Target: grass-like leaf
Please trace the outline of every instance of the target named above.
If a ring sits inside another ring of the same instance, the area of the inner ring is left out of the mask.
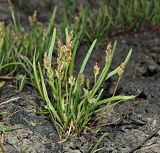
[[[110,73],[109,70],[116,47],[116,41],[112,47],[110,43],[107,47],[106,56],[106,64],[103,69],[97,80],[92,88],[88,87],[89,85],[85,79],[83,75],[87,63],[95,45],[97,40],[94,40],[83,62],[79,72],[77,78],[71,75],[74,65],[74,61],[70,55],[76,56],[72,54],[75,51],[72,51],[74,44],[70,42],[72,42],[71,37],[67,29],[66,30],[66,45],[59,46],[57,60],[57,64],[53,69],[51,64],[47,64],[51,62],[51,53],[48,57],[45,53],[44,64],[47,71],[43,74],[40,64],[38,64],[41,82],[39,86],[40,89],[42,85],[42,94],[45,101],[47,105],[49,111],[52,117],[59,134],[60,134],[61,142],[63,142],[72,134],[77,133],[77,135],[81,134],[84,130],[90,121],[93,115],[98,111],[101,105],[105,105],[105,107],[112,106],[121,102],[135,98],[135,96],[121,96],[123,95],[113,96],[105,99],[101,99],[101,96],[104,91],[102,85],[105,80],[117,73],[119,74],[120,68],[117,68]],[[130,58],[132,51],[130,50],[123,64],[126,65]],[[47,88],[45,84],[49,85],[52,93],[50,95]],[[38,72],[35,72],[35,76],[38,84],[40,83],[37,77]],[[44,79],[44,74],[47,74],[47,80]],[[36,71],[35,60],[34,61],[34,71]],[[88,84],[86,88],[84,84]],[[98,143],[94,150],[96,149],[99,143]],[[123,72],[120,76],[122,77]],[[75,43],[77,42],[73,41]]]

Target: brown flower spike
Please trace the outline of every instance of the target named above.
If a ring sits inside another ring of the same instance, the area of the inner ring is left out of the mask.
[[[95,78],[95,83],[96,81],[97,76],[99,73],[100,68],[97,63],[96,64],[93,69],[94,74]]]

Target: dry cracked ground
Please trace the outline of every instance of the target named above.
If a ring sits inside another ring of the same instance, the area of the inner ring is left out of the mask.
[[[118,43],[112,66],[113,68],[119,65],[123,60],[127,54],[128,51],[131,47],[133,50],[133,54],[125,71],[125,75],[122,80],[118,90],[117,94],[134,94],[138,97],[134,100],[119,104],[113,108],[106,111],[102,121],[104,125],[99,133],[109,133],[102,143],[101,142],[99,153],[160,153],[160,77],[160,31],[158,31],[147,32],[131,35],[126,34],[122,36],[114,37],[112,41],[116,39]],[[30,87],[26,87],[24,91],[20,93],[16,89],[13,82],[7,82],[0,90],[0,132],[5,129],[6,133],[3,147],[4,153],[81,153],[87,153],[90,145],[90,142],[87,136],[82,136],[80,139],[72,138],[63,144],[58,144],[58,136],[52,125],[52,124],[47,116],[40,115],[36,114],[43,105],[43,103],[37,95],[36,91]],[[100,47],[95,49],[88,64],[85,72],[87,76],[91,77],[93,65],[97,62],[100,66],[104,66],[104,59],[105,49]],[[76,61],[77,69],[79,68],[79,63],[81,63],[89,46],[83,44],[80,48],[78,52]],[[112,78],[109,83],[106,83],[106,93],[104,97],[109,95],[112,91],[116,80],[116,78]],[[107,86],[111,86],[108,91]],[[6,103],[5,102],[9,100],[13,100]]]

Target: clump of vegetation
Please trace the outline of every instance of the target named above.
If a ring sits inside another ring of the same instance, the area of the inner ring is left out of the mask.
[[[158,0],[153,1],[147,0],[146,1],[142,0],[127,1],[123,0],[115,0],[106,2],[102,0],[97,11],[89,7],[88,3],[82,4],[78,9],[78,13],[74,12],[77,11],[75,3],[67,0],[65,0],[65,4],[68,11],[60,11],[62,18],[60,25],[61,29],[59,29],[59,35],[64,36],[64,30],[67,26],[67,28],[75,33],[74,43],[73,43],[75,51],[80,44],[80,43],[85,41],[91,43],[96,39],[98,40],[98,44],[106,42],[108,36],[114,33],[122,32],[131,30],[136,31],[144,28],[154,26],[160,22],[159,12],[160,14],[160,1]],[[25,30],[17,20],[16,14],[10,0],[9,1],[9,7],[11,12],[12,22],[5,26],[3,22],[0,23],[0,75],[15,76],[19,75],[17,84],[21,84],[21,81],[25,79],[29,82],[34,82],[33,78],[33,69],[32,65],[33,61],[33,55],[35,51],[37,53],[35,59],[41,63],[42,63],[43,59],[43,53],[47,50],[52,38],[52,31],[56,24],[54,21],[57,8],[56,6],[54,10],[47,28],[41,23],[37,21],[37,16],[36,12],[31,16],[29,18],[29,22],[30,26],[28,30]],[[93,10],[95,14],[93,17]],[[74,20],[70,20],[71,17]]]
[[[46,102],[47,108],[50,113],[53,122],[59,134],[60,138],[60,142],[64,142],[70,135],[75,133],[79,136],[86,128],[91,119],[95,113],[99,110],[99,106],[104,105],[111,106],[117,103],[134,98],[136,96],[127,96],[121,95],[115,96],[115,92],[117,88],[119,81],[118,81],[114,92],[112,97],[109,97],[105,99],[101,99],[101,96],[104,91],[102,84],[108,79],[117,73],[120,80],[123,75],[125,67],[131,55],[132,50],[130,50],[124,62],[117,68],[109,73],[109,70],[116,47],[116,41],[112,47],[110,42],[107,46],[105,60],[106,63],[104,68],[100,72],[100,68],[96,63],[93,69],[93,72],[95,80],[93,86],[90,85],[90,80],[85,78],[84,73],[84,69],[96,43],[96,39],[92,44],[83,62],[77,77],[73,76],[73,71],[71,71],[74,66],[74,58],[72,49],[73,49],[72,35],[66,30],[66,41],[65,46],[59,41],[57,52],[58,56],[56,62],[56,64],[52,64],[52,54],[53,50],[50,50],[44,54],[44,69],[39,62],[38,65],[39,72],[37,71],[37,67],[35,61],[33,62],[34,68],[35,79],[40,92],[45,102]],[[49,94],[48,85],[51,91],[51,94]],[[53,47],[55,41],[50,45]],[[54,31],[54,40],[56,34]],[[41,74],[39,79],[38,74]],[[47,78],[45,77],[47,74]]]
[[[149,0],[135,0],[131,1],[121,0],[104,1],[102,0],[96,8],[98,7],[98,9],[95,9],[91,7],[93,5],[91,5],[86,2],[79,8],[79,13],[74,17],[75,21],[79,18],[80,24],[83,25],[83,33],[84,35],[83,40],[86,40],[90,42],[97,38],[100,43],[104,43],[108,36],[115,35],[124,32],[132,31],[133,32],[144,30],[145,30],[154,26],[160,22],[160,1],[158,0],[151,1]],[[67,19],[74,13],[71,8],[67,5],[68,6],[66,10],[63,14],[62,23],[63,27],[67,27],[66,26],[70,27],[70,23]],[[75,3],[73,3],[71,7],[75,7]],[[66,12],[68,12],[68,17],[66,13]]]
[[[3,22],[0,23],[0,74],[3,75],[10,76],[25,75],[31,79],[30,82],[32,79],[32,70],[33,56],[34,52],[38,50],[35,59],[41,62],[43,61],[43,55],[45,50],[47,50],[52,37],[51,37],[54,24],[54,20],[56,11],[56,6],[55,8],[47,28],[41,23],[37,21],[37,15],[36,10],[33,15],[28,17],[29,26],[28,30],[25,29],[17,22],[15,13],[13,8],[11,4],[10,5],[11,14],[12,18],[12,22],[5,26]]]
[[[34,16],[29,16],[28,19],[29,26],[28,30],[24,29],[21,24],[17,22],[15,12],[13,8],[11,3],[9,4],[12,18],[12,23],[11,21],[8,25],[4,25],[4,22],[0,22],[0,79],[5,80],[16,80],[16,85],[18,90],[21,91],[24,87],[26,83],[32,84],[34,87],[33,67],[32,62],[33,64],[33,56],[36,51],[35,58],[35,62],[39,61],[41,64],[43,61],[43,56],[44,52],[49,49],[48,48],[49,44],[52,38],[52,33],[54,25],[54,21],[57,7],[54,8],[48,27],[45,26],[37,20],[37,12],[35,11],[33,15]]]
[[[94,82],[92,85],[90,80],[85,77],[84,71],[88,60],[97,42],[98,42],[98,45],[104,43],[109,35],[127,31],[138,31],[147,27],[151,27],[160,22],[160,0],[136,0],[132,1],[120,0],[104,1],[100,4],[97,12],[93,16],[93,11],[88,4],[82,5],[78,8],[78,13],[74,2],[70,0],[64,0],[67,11],[60,12],[62,15],[62,21],[58,27],[61,27],[58,34],[67,40],[64,45],[59,39],[57,45],[55,45],[56,39],[56,25],[54,21],[57,8],[56,6],[49,22],[48,27],[37,21],[37,15],[36,10],[33,15],[28,18],[30,27],[26,30],[17,22],[15,13],[10,0],[8,0],[11,13],[12,21],[6,27],[3,22],[0,22],[0,89],[6,82],[2,80],[12,79],[16,79],[16,86],[21,92],[26,82],[31,84],[38,89],[40,95],[45,102],[47,111],[48,111],[60,137],[60,142],[63,142],[71,135],[77,134],[78,136],[86,130],[90,124],[92,119],[97,112],[99,113],[107,107],[111,107],[120,102],[132,99],[136,96],[116,95],[116,91],[132,52],[132,50],[130,50],[126,58],[118,67],[111,71],[110,68],[116,47],[116,41],[113,45],[109,43],[106,48],[105,64],[104,68],[100,68],[96,62],[93,68]],[[77,50],[81,42],[90,43],[92,44],[84,60],[77,76],[73,76],[74,64]],[[102,84],[114,75],[118,76],[117,83],[113,92],[112,96],[105,99],[102,97],[104,90]],[[93,148],[90,149],[90,153],[96,150],[100,143],[107,134],[104,134]],[[53,51],[58,54],[55,64],[52,63]],[[0,138],[0,145],[2,148],[3,142],[3,135]],[[74,36],[66,30],[66,26],[69,30],[74,32]],[[26,9],[30,8],[29,4]],[[104,106],[103,108],[99,106]]]

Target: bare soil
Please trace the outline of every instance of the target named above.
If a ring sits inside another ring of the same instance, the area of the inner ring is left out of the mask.
[[[124,77],[122,78],[117,94],[130,94],[137,95],[136,99],[131,101],[125,102],[117,105],[113,108],[107,109],[102,118],[101,124],[105,124],[97,135],[97,137],[106,132],[108,135],[100,145],[101,149],[98,153],[160,153],[160,76],[160,30],[154,32],[150,31],[131,35],[125,34],[112,38],[111,41],[117,40],[118,43],[112,66],[112,69],[118,66],[125,58],[129,49],[133,48],[133,54],[126,68]],[[0,133],[5,131],[5,138],[3,146],[3,151],[6,153],[87,153],[88,149],[91,144],[92,135],[86,134],[79,139],[75,137],[71,138],[63,144],[58,144],[58,136],[49,118],[45,115],[38,115],[37,113],[44,105],[37,93],[32,87],[26,87],[24,91],[20,93],[16,90],[14,82],[7,82],[0,90]],[[87,65],[85,73],[87,77],[92,78],[93,72],[93,67],[96,62],[102,67],[104,64],[105,48],[102,46],[94,49],[93,53]],[[85,44],[81,44],[76,60],[76,70],[80,69],[80,64],[86,55],[89,45]],[[106,89],[105,97],[109,96],[112,92],[117,78],[115,77],[104,85]],[[4,12],[3,20],[8,19]],[[9,100],[12,100],[10,102],[4,103]],[[12,99],[17,98],[17,101]]]

